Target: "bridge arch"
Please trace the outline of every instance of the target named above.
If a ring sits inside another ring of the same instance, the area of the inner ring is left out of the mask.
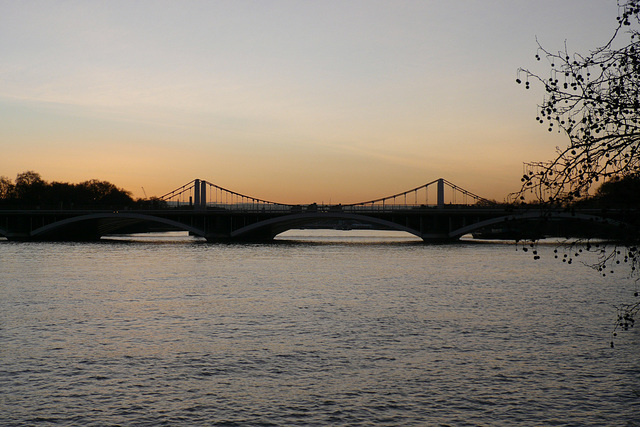
[[[117,231],[128,225],[139,223],[161,224],[178,230],[187,231],[197,236],[204,237],[204,232],[199,229],[180,222],[169,219],[151,215],[123,212],[113,212],[109,213],[93,213],[65,219],[34,229],[31,233],[30,237],[36,239],[46,239],[47,235],[53,234],[67,227],[85,223],[103,221],[102,230],[98,229],[96,235],[91,237],[98,237],[110,234],[116,234]]]
[[[418,237],[422,237],[419,231],[390,221],[374,217],[363,215],[338,212],[306,212],[273,218],[242,227],[232,232],[230,237],[233,239],[265,239],[269,240],[281,233],[305,225],[316,223],[320,220],[350,220],[382,227],[382,228],[406,232]]]
[[[590,222],[595,222],[612,226],[625,226],[622,222],[593,215],[577,213],[561,212],[551,212],[545,215],[540,212],[527,212],[520,214],[512,214],[493,218],[482,221],[453,230],[449,234],[450,238],[454,239],[458,239],[464,235],[474,232],[493,225],[503,224],[518,221],[530,221],[546,219],[557,219],[574,220]]]

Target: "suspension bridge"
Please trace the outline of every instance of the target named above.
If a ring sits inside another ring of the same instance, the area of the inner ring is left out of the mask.
[[[388,196],[356,203],[344,204],[290,204],[265,200],[236,192],[198,178],[159,197],[162,205],[154,209],[84,210],[0,210],[0,235],[12,240],[88,241],[111,235],[166,231],[185,231],[210,241],[269,241],[284,231],[301,228],[363,228],[404,231],[427,241],[453,241],[468,233],[492,230],[523,230],[522,223],[540,222],[541,211],[518,210],[489,201],[444,179],[440,178],[418,187]],[[553,215],[554,224],[567,224],[578,221],[602,222],[602,218],[591,212],[558,212]],[[528,234],[544,232],[529,225],[525,229]],[[546,212],[546,230],[552,224]]]
[[[446,180],[441,178],[415,188],[396,194],[372,200],[344,205],[340,204],[319,205],[315,203],[306,205],[279,203],[249,196],[224,188],[204,180],[195,179],[159,198],[174,207],[181,207],[188,206],[203,209],[209,207],[226,209],[232,211],[241,210],[245,211],[250,210],[290,211],[298,209],[334,210],[338,208],[351,211],[374,210],[381,210],[386,211],[419,207],[436,206],[442,209],[446,203],[456,205],[471,205],[481,203],[488,205],[493,203]]]

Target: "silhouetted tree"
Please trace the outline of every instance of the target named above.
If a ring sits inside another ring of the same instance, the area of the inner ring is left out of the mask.
[[[78,203],[84,202],[83,196],[78,192],[77,185],[68,183],[58,182],[49,183],[44,194],[45,201],[43,203],[49,206],[53,206],[61,208],[73,208]]]
[[[39,173],[32,171],[28,171],[17,174],[15,182],[16,187],[24,186],[30,186],[44,183],[44,181]]]
[[[631,208],[636,209],[640,208],[640,175],[628,175],[621,177],[615,177],[603,183],[597,190],[593,198],[596,202],[598,207],[609,208],[616,208],[627,209]]]
[[[519,69],[517,82],[529,89],[532,80],[542,84],[546,92],[536,119],[551,132],[557,131],[567,135],[569,143],[565,148],[559,149],[554,159],[548,162],[530,164],[531,168],[522,177],[523,186],[519,196],[524,201],[529,193],[544,203],[565,206],[584,196],[594,184],[613,178],[626,183],[627,177],[638,176],[640,169],[640,0],[618,0],[619,15],[613,35],[605,44],[586,54],[570,53],[567,47],[556,53],[539,46],[536,60],[549,60],[549,76],[540,76],[526,69]],[[616,248],[609,252],[601,248],[602,260],[594,267],[604,273],[613,264],[621,262],[631,265],[632,271],[636,271],[640,234],[636,227],[628,230],[626,247],[622,251]],[[633,319],[640,307],[638,302],[622,306],[618,326],[625,329],[633,325]],[[606,183],[599,196],[605,197],[611,187]]]
[[[522,83],[521,76],[525,77],[525,87],[530,88],[530,79],[543,84],[546,94],[536,119],[551,131],[565,132],[569,139],[569,145],[558,151],[556,158],[549,162],[536,164],[536,168],[523,176],[523,190],[532,190],[537,197],[548,202],[572,200],[584,194],[594,183],[611,176],[623,176],[640,172],[640,33],[637,27],[640,22],[640,0],[627,0],[619,4],[620,12],[617,26],[611,39],[604,45],[585,55],[570,52],[566,49],[555,54],[540,46],[536,59],[546,58],[551,64],[549,77],[542,77],[524,69],[519,70],[518,83]]]
[[[41,177],[39,173],[32,171],[28,171],[17,174],[15,182],[15,197],[21,202],[28,205],[39,205],[43,200],[45,191],[46,183]]]
[[[0,200],[6,201],[14,197],[14,185],[12,181],[8,177],[4,176],[0,176]]]
[[[133,203],[133,200],[130,192],[118,188],[113,184],[106,181],[100,181],[95,179],[80,183],[78,186],[81,190],[86,200],[93,204],[104,205],[112,205],[116,206],[121,205],[129,205]]]
[[[158,197],[151,197],[147,199],[140,199],[136,200],[136,206],[146,209],[160,209],[167,208],[168,204],[166,201]]]

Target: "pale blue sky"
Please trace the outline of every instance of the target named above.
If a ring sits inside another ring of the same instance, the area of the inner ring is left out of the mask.
[[[545,64],[535,62],[536,38],[548,49],[561,49],[566,39],[570,50],[584,51],[603,43],[612,32],[617,14],[616,0],[294,1],[0,1],[0,174],[13,178],[19,172],[30,169],[40,172],[44,179],[76,182],[93,178],[108,180],[141,196],[143,186],[149,195],[159,195],[198,177],[252,196],[286,202],[352,202],[399,192],[442,177],[482,196],[501,199],[518,187],[523,162],[553,158],[555,146],[567,143],[561,135],[550,134],[533,120],[543,92],[538,86],[527,92],[515,83],[517,67],[536,67],[545,74]]]

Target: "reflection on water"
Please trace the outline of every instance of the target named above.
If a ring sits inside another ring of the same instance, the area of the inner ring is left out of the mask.
[[[562,265],[551,257],[553,246],[541,246],[542,259],[535,262],[510,245],[466,243],[447,245],[421,245],[408,235],[388,233],[293,230],[279,236],[274,244],[210,244],[183,234],[119,236],[97,243],[0,243],[0,363],[1,425],[161,425],[570,425],[638,425],[640,371],[638,330],[621,335],[616,350],[608,347],[613,317],[612,305],[624,299],[630,289],[625,278],[602,278],[583,267]]]
[[[293,229],[284,232],[275,237],[275,242],[310,242],[349,243],[370,243],[375,244],[389,242],[423,242],[421,239],[409,233],[400,231],[394,231],[350,230],[301,229]],[[162,232],[160,233],[146,233],[122,235],[112,235],[103,237],[102,239],[111,241],[168,242],[174,242],[187,243],[199,241],[204,243],[205,239],[191,236],[186,232]]]
[[[194,236],[190,236],[188,232],[178,231],[173,232],[142,233],[130,234],[125,234],[119,235],[119,234],[104,236],[100,240],[112,242],[112,241],[119,242],[146,242],[169,243],[175,243],[190,244],[196,242],[207,242],[204,238]]]
[[[338,243],[369,243],[374,244],[395,242],[393,243],[410,242],[423,242],[421,239],[407,232],[397,231],[350,230],[322,230],[307,229],[303,230],[289,230],[276,236],[277,241],[321,242]]]

